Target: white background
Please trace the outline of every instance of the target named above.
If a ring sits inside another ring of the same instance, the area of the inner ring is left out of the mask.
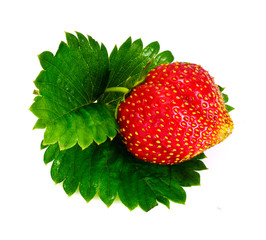
[[[266,18],[264,1],[254,0],[188,1],[143,1],[82,1],[76,0],[48,1],[3,1],[0,5],[0,57],[1,61],[0,80],[0,104],[1,108],[0,141],[0,168],[0,238],[5,240],[14,239],[180,239],[266,239],[265,220],[266,212],[265,181],[266,159],[265,155],[266,141],[265,115],[266,65],[266,46],[265,28]],[[209,169],[201,173],[201,187],[186,188],[187,196],[186,205],[171,204],[170,211],[162,204],[147,213],[138,208],[131,212],[117,201],[109,209],[99,200],[95,199],[87,204],[78,193],[68,198],[60,185],[55,185],[50,177],[50,165],[45,166],[42,160],[43,153],[38,149],[44,133],[39,130],[31,131],[37,118],[28,110],[33,100],[34,80],[41,69],[37,55],[46,50],[55,53],[60,42],[65,40],[64,30],[72,33],[76,31],[90,35],[98,41],[104,43],[110,52],[115,44],[119,45],[130,36],[134,39],[141,38],[145,45],[155,40],[160,42],[161,50],[171,50],[176,60],[201,64],[213,76],[219,85],[226,87],[225,91],[230,97],[229,104],[237,108],[231,114],[235,127],[233,134],[225,141],[205,152],[208,158],[203,161]]]

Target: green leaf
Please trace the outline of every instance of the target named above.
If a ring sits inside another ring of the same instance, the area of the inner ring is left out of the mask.
[[[178,165],[174,165],[172,168],[172,179],[174,182],[178,182],[180,185],[188,187],[195,186],[195,185],[198,186],[200,185],[200,177],[199,173],[195,172],[196,171],[205,170],[206,168],[204,164],[201,161],[192,159],[189,161],[188,161],[181,163]]]
[[[226,104],[227,105],[225,105],[228,112],[230,112],[235,109],[235,108],[231,106]]]
[[[169,51],[165,51],[160,53],[154,58],[154,59],[152,63],[151,69],[152,68],[156,68],[154,67],[161,65],[159,64],[171,63],[174,59],[174,58],[171,52]]]
[[[67,149],[73,147],[77,143],[84,149],[90,145],[94,140],[98,145],[106,141],[107,137],[112,139],[117,135],[118,126],[114,118],[111,114],[107,107],[103,104],[99,103],[93,103],[86,106],[75,109],[60,116],[54,117],[52,121],[47,120],[49,116],[45,116],[42,111],[42,107],[37,101],[37,105],[32,104],[31,110],[32,112],[38,114],[40,111],[46,119],[48,123],[46,123],[46,130],[44,134],[44,138],[43,145],[49,145],[58,142],[61,150]]]
[[[55,144],[53,145],[52,145],[49,147],[47,149],[44,154],[44,163],[47,164],[57,157],[60,151],[57,145]],[[46,146],[48,145],[44,146],[44,147],[48,147]]]
[[[140,208],[146,212],[158,205],[157,201],[156,200],[156,196],[153,190],[152,191],[152,187],[149,186],[148,183],[145,178],[141,177],[140,177],[137,182],[137,187],[135,190],[138,197],[138,201]],[[126,205],[125,202],[124,204]]]
[[[228,95],[223,93],[222,94],[224,101],[224,103],[227,103],[229,99]]]
[[[119,156],[119,152],[115,152],[115,148],[113,150],[108,142],[110,150],[108,152],[108,156],[106,156],[104,165],[102,169],[102,173],[100,178],[99,181],[99,189],[98,194],[101,200],[109,207],[111,206],[117,195],[119,183],[120,183],[119,169],[121,168],[122,162],[122,161],[118,159],[122,156]]]
[[[164,197],[165,197],[170,200],[177,203],[185,203],[186,198],[186,194],[182,187],[176,181],[172,181],[172,179],[166,178],[167,179],[159,178],[153,178],[149,181],[149,186],[150,184],[151,188],[158,192]]]
[[[225,88],[222,87],[218,85],[220,91],[223,92]]]
[[[183,187],[199,185],[199,175],[196,171],[207,169],[200,159],[206,156],[202,154],[193,159],[176,165],[168,166],[161,165],[144,162],[136,158],[126,150],[126,149],[119,136],[112,141],[108,140],[100,145],[93,143],[83,151],[78,144],[68,150],[59,151],[58,143],[49,146],[46,150],[44,159],[45,163],[53,162],[51,169],[51,176],[55,183],[63,182],[63,187],[66,193],[70,196],[78,189],[83,198],[88,202],[97,194],[104,203],[109,207],[118,196],[120,200],[129,210],[133,210],[138,206],[145,211],[148,211],[161,203],[170,208],[170,201],[177,203],[184,204],[186,200],[186,194]]]
[[[227,94],[222,93],[222,96],[225,104],[226,103],[229,101],[229,98]],[[235,108],[231,106],[226,104],[225,106],[228,112],[229,112],[235,109]],[[219,88],[221,92],[223,92],[225,88],[222,87],[218,85]]]
[[[138,177],[138,175],[136,171],[134,171],[133,162],[129,161],[124,161],[122,166],[122,170],[120,174],[120,178],[121,180],[119,185],[118,192],[119,198],[124,205],[128,207],[129,211],[135,209],[138,205],[138,194],[135,193],[137,192],[131,189],[137,189]],[[131,155],[130,158],[132,158]]]
[[[157,195],[156,193],[156,196],[157,202],[161,203],[167,207],[169,210],[170,208],[170,201],[165,197],[161,195]]]
[[[107,50],[103,44],[100,46],[94,39],[88,36],[88,38],[77,32],[77,37],[69,33],[66,33],[67,43],[61,42],[58,50],[54,56],[51,52],[46,51],[39,55],[39,59],[43,69],[34,82],[38,89],[38,96],[35,98],[30,110],[39,118],[33,128],[46,128],[44,135],[44,144],[48,145],[58,142],[61,150],[73,147],[77,143],[84,149],[94,141],[99,144],[106,141],[107,137],[114,138],[116,134],[117,125],[114,118],[104,104],[94,103],[98,98],[104,92],[107,85],[109,74],[109,62]]]
[[[147,74],[152,69],[161,64],[168,63],[172,62],[174,58],[171,52],[167,51],[160,53],[159,54],[160,46],[158,42],[153,42],[148,45],[144,48],[141,39],[137,39],[133,43],[130,37],[120,46],[119,50],[116,45],[110,55],[110,74],[108,83],[106,88],[121,87],[125,87],[129,89],[135,87],[139,79],[143,77],[143,68]],[[116,106],[119,101],[124,98],[124,93],[119,93],[109,92],[105,94],[100,99],[101,103],[102,102]]]
[[[48,121],[44,119],[38,119],[35,124],[33,128],[34,129],[42,129],[46,128],[47,123]]]
[[[227,94],[222,93],[222,98],[223,96],[224,103],[227,103],[229,100],[229,98]],[[229,105],[225,104],[226,109],[227,109],[228,112],[230,112],[235,109],[235,108]],[[218,85],[219,88],[221,92],[223,92],[225,88],[222,87]]]

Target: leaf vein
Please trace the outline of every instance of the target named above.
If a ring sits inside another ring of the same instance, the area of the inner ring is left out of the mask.
[[[70,84],[76,89],[78,94],[83,98],[84,98],[87,103],[88,101],[85,97],[79,90],[76,86],[69,78],[69,77],[64,74],[66,73],[64,73],[53,63],[46,60],[42,60],[47,62],[51,65],[60,73],[66,78],[64,79],[67,79]],[[51,71],[50,73],[56,76],[57,78],[56,74]],[[43,71],[47,71],[49,70],[45,70]],[[73,80],[72,77],[71,79]]]

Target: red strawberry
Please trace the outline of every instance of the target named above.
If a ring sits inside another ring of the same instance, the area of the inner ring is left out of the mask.
[[[179,163],[193,157],[224,140],[233,131],[233,123],[225,106],[221,92],[211,76],[200,66],[195,64],[174,62],[176,63],[160,65],[149,73],[144,83],[135,88],[132,93],[125,101],[121,103],[118,109],[118,122],[123,140],[130,152],[140,159],[154,163],[165,164],[170,164]]]

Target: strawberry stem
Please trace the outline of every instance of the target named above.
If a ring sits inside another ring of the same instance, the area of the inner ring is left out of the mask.
[[[122,87],[110,87],[112,88],[107,88],[105,91],[105,93],[112,92],[120,92],[126,94],[130,91],[128,88]]]

